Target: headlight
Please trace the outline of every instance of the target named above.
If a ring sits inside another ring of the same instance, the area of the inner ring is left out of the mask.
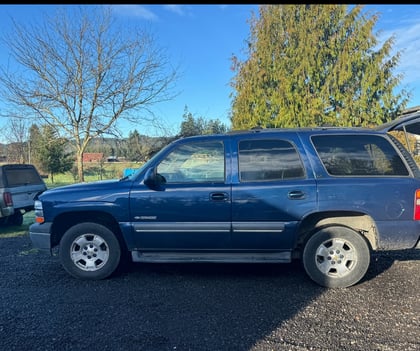
[[[44,218],[42,202],[38,200],[35,200],[34,204],[35,220],[36,223],[42,223],[44,222]]]

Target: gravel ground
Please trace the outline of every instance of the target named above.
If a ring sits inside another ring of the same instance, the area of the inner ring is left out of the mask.
[[[398,251],[374,255],[368,274],[362,282],[350,288],[329,290],[316,285],[306,275],[298,263],[274,265],[176,264],[133,264],[113,278],[96,282],[79,281],[69,276],[61,267],[57,257],[33,250],[28,235],[12,238],[0,238],[0,350],[85,350],[164,351],[168,350],[255,351],[282,350],[300,351],[307,350],[345,350],[420,351],[420,250]]]

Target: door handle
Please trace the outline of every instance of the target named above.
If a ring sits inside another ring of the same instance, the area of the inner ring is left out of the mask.
[[[288,194],[288,198],[291,199],[301,199],[305,197],[305,193],[302,191],[296,190],[294,191],[290,191]]]
[[[211,193],[210,195],[210,199],[213,201],[227,201],[228,199],[228,194],[223,192],[221,193]]]

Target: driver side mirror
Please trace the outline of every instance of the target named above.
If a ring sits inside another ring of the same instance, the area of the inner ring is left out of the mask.
[[[161,175],[157,173],[157,169],[158,168],[154,167],[153,168],[149,168],[146,172],[144,178],[144,184],[150,188],[150,189],[157,190],[163,190],[163,186],[166,182],[166,178]]]

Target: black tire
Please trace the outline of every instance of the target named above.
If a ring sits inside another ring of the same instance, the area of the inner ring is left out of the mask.
[[[59,257],[62,265],[67,272],[78,279],[91,280],[97,280],[104,279],[112,275],[119,265],[121,256],[121,248],[118,240],[111,230],[104,226],[96,223],[80,223],[68,229],[63,236],[60,242]]]
[[[23,223],[23,215],[21,211],[19,210],[15,210],[14,214],[9,217],[8,220],[8,224],[12,225],[21,226]]]
[[[370,249],[365,239],[359,234],[350,228],[342,226],[332,226],[321,229],[309,238],[304,248],[302,260],[305,270],[309,277],[318,284],[330,288],[344,288],[354,285],[362,279],[368,270],[370,262]]]

